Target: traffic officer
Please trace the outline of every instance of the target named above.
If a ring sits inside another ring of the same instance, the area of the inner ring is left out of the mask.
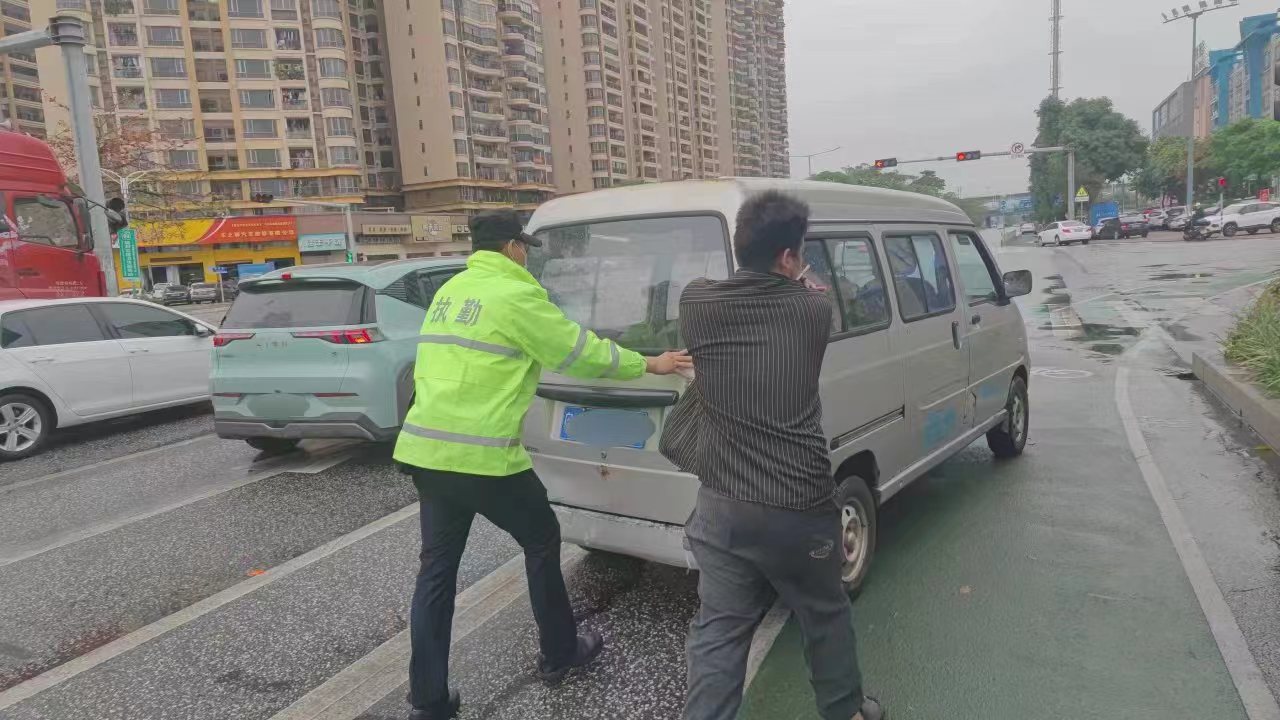
[[[588,631],[579,636],[560,568],[560,527],[521,441],[521,428],[544,366],[568,377],[638,379],[646,373],[669,374],[693,366],[686,352],[670,352],[648,358],[604,340],[565,317],[526,268],[529,247],[541,247],[542,241],[525,233],[515,211],[501,210],[477,214],[470,223],[474,254],[468,260],[467,269],[448,281],[436,294],[424,320],[415,370],[416,400],[404,423],[393,457],[409,470],[420,497],[421,563],[411,607],[410,720],[436,720],[456,717],[461,697],[448,687],[448,667],[458,568],[472,521],[477,512],[511,535],[524,550],[530,601],[541,639],[537,673],[544,681],[557,682],[570,670],[593,661],[604,647],[600,634]]]

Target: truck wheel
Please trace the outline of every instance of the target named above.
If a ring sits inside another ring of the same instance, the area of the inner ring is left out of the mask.
[[[852,473],[842,480],[836,490],[836,497],[840,508],[841,522],[841,545],[842,559],[841,578],[850,597],[856,597],[860,592],[871,565],[876,546],[877,524],[877,508],[868,483],[865,479]]]
[[[52,413],[42,401],[32,396],[20,393],[0,394],[0,461],[15,460],[30,456],[38,451],[45,443],[54,427],[54,418]]]
[[[1015,376],[1011,384],[1006,409],[1006,420],[990,430],[986,435],[988,446],[997,458],[1004,459],[1013,458],[1021,455],[1027,442],[1029,422],[1029,400],[1026,382],[1021,376]]]
[[[264,452],[275,454],[283,454],[294,450],[299,445],[300,439],[261,437],[246,438],[245,441],[251,448]]]

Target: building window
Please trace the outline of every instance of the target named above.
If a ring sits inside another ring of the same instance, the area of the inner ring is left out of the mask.
[[[459,60],[459,53],[458,48],[455,44],[449,43],[445,43],[445,55],[447,60],[454,61]]]
[[[272,19],[275,20],[298,21],[298,14],[295,0],[270,0]]]
[[[310,118],[286,118],[286,131],[288,139],[311,139],[312,137]]]
[[[289,185],[287,180],[281,179],[256,179],[249,181],[249,187],[251,195],[262,194],[272,195],[278,197],[287,197],[289,194]]]
[[[148,45],[153,46],[183,46],[181,27],[161,26],[148,26],[147,31]]]
[[[191,104],[189,91],[185,89],[157,89],[155,92],[155,100],[157,109],[177,109],[190,108]]]
[[[165,139],[172,139],[176,140],[187,139],[193,139],[195,135],[194,130],[194,121],[189,119],[165,119],[158,122],[160,136]]]
[[[300,81],[305,79],[304,63],[300,60],[275,60],[275,75],[277,79],[284,81]]]
[[[263,18],[263,10],[261,0],[228,0],[228,14],[230,17],[247,18]]]
[[[318,58],[318,64],[321,78],[348,78],[347,65],[345,59],[335,58]]]
[[[240,90],[240,103],[242,108],[247,109],[276,109],[274,90]]]
[[[586,82],[591,83],[600,83],[602,80],[602,73],[598,70],[586,70],[584,73]]]
[[[251,79],[268,79],[271,77],[270,66],[270,61],[263,59],[241,59],[236,61],[236,75],[238,78]]]
[[[351,118],[337,117],[325,118],[327,136],[337,136],[354,137],[355,135]]]
[[[466,132],[466,122],[464,117],[454,115],[452,118],[453,131],[458,132]]]
[[[451,37],[457,37],[457,28],[455,20],[445,18],[442,21],[442,27],[444,35]]]
[[[455,155],[467,155],[468,150],[467,147],[467,141],[462,139],[454,139]]]
[[[317,47],[326,48],[345,48],[345,37],[340,30],[328,28],[316,28],[315,33]]]
[[[302,44],[301,33],[298,29],[292,28],[275,28],[276,49],[282,51],[298,51],[302,50]]]
[[[348,146],[334,146],[329,148],[330,164],[336,166],[359,166],[359,161],[358,154],[356,148]]]
[[[303,110],[308,109],[307,96],[307,92],[305,88],[281,88],[281,95],[282,107],[286,110]]]
[[[216,199],[221,200],[239,200],[243,198],[242,185],[240,181],[221,181],[215,180],[210,183],[212,196]]]
[[[470,177],[470,167],[468,163],[460,162],[456,164],[457,175],[461,177]]]
[[[199,169],[197,153],[197,150],[171,150],[167,152],[168,169],[183,170]]]
[[[156,78],[182,78],[186,77],[185,59],[181,58],[170,58],[158,57],[150,59],[151,71],[152,76]],[[133,59],[136,63],[137,58],[133,56]]]
[[[178,0],[145,0],[144,5],[144,13],[150,15],[179,15]]]
[[[232,48],[253,49],[267,49],[266,35],[265,30],[259,29],[231,28]]]
[[[229,78],[225,61],[222,59],[197,58],[195,61],[196,69],[196,78],[198,82],[227,82]]]
[[[463,108],[463,98],[462,93],[454,91],[449,93],[451,107],[459,109]]]
[[[123,110],[142,110],[147,108],[146,98],[144,89],[140,87],[122,87],[117,89],[116,105]]]
[[[352,107],[351,92],[345,88],[321,88],[321,94],[322,104],[326,107]]]
[[[276,168],[280,167],[279,151],[275,149],[250,149],[246,151],[247,167],[252,168]]]
[[[192,49],[196,52],[224,52],[225,48],[223,40],[223,34],[220,28],[192,27],[190,31]]]
[[[447,67],[447,76],[449,84],[458,85],[462,85],[462,78],[460,70],[457,68],[451,67]]]
[[[341,176],[334,178],[336,193],[355,193],[359,192],[359,178],[355,176]]]
[[[339,0],[314,0],[313,5],[313,15],[316,17],[342,19],[342,10]]]
[[[247,119],[242,121],[242,133],[244,138],[249,139],[276,138],[278,137],[276,121],[271,119]]]
[[[112,69],[112,77],[119,78],[129,78],[134,79],[142,77],[142,72],[139,55],[119,55],[111,57]]]

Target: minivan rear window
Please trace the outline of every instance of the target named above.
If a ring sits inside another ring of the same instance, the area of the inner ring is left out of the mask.
[[[536,233],[545,246],[530,249],[529,270],[547,290],[551,299],[570,319],[627,348],[641,352],[657,352],[682,347],[679,329],[679,298],[686,284],[697,278],[725,279],[728,275],[727,234],[723,220],[711,215],[643,218],[566,226]]]
[[[367,286],[355,282],[342,280],[308,279],[307,280],[267,281],[242,285],[223,322],[223,328],[253,329],[321,327],[367,324],[375,321],[372,294]]]

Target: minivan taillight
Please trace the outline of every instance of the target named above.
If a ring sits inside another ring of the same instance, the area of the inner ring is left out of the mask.
[[[250,339],[254,337],[255,333],[219,332],[213,336],[213,345],[215,348],[224,347],[234,341]]]
[[[296,338],[320,339],[335,344],[367,344],[382,341],[384,338],[376,328],[361,328],[359,329],[311,331],[292,332],[292,336]]]

